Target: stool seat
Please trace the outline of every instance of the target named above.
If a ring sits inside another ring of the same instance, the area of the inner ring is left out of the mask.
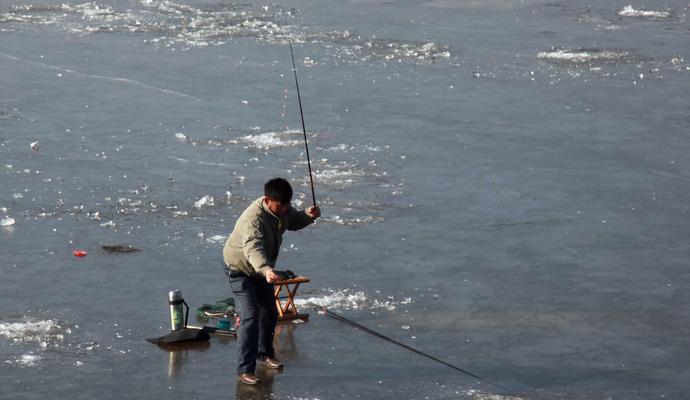
[[[278,319],[281,320],[308,319],[309,314],[300,314],[297,309],[294,300],[295,297],[300,284],[310,282],[309,278],[303,276],[299,276],[294,278],[274,282],[274,296],[278,313]],[[283,295],[283,289],[285,289],[285,293]]]

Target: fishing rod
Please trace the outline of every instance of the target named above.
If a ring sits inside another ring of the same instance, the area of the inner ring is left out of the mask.
[[[292,42],[290,38],[288,37],[289,46],[291,55],[292,65],[298,100],[300,112],[302,128],[303,133],[307,159],[309,175],[311,187],[312,198],[314,207],[316,207],[316,202],[312,172],[307,138],[307,134],[306,130],[302,104],[296,68],[294,55]],[[285,24],[288,25],[287,18],[287,14],[284,14],[285,20]]]
[[[325,308],[318,310],[320,314],[325,315],[333,319],[361,330],[372,335],[399,346],[405,349],[432,360],[474,378],[487,383],[500,389],[510,393],[514,393],[514,391],[499,384],[495,383],[454,365],[440,359],[436,357],[423,352],[405,344],[382,334],[344,317]]]

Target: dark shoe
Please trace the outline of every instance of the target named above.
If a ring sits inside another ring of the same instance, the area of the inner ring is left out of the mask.
[[[283,363],[281,362],[277,359],[273,357],[263,357],[261,360],[262,364],[272,369],[279,369],[283,367]]]
[[[245,384],[250,385],[254,385],[259,384],[260,380],[256,375],[249,373],[243,373],[238,375],[238,377],[239,381]]]

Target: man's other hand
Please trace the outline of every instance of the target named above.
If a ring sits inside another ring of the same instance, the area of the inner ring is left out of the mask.
[[[280,280],[281,279],[279,275],[272,270],[270,270],[265,273],[265,275],[266,281],[269,283],[273,283]]]
[[[313,206],[308,208],[306,211],[307,214],[310,218],[315,219],[319,218],[321,216],[321,212],[319,206],[317,205],[318,206]]]

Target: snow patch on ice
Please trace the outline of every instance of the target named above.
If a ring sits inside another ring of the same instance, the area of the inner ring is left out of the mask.
[[[516,396],[504,395],[499,395],[487,393],[474,389],[464,390],[463,394],[473,400],[525,400],[524,398]]]
[[[0,322],[0,337],[4,337],[10,340],[14,343],[47,342],[62,341],[64,337],[61,326],[54,320],[35,320],[25,317],[24,318],[4,322]]]
[[[100,224],[101,227],[109,228],[113,228],[117,226],[113,220],[110,220],[106,222]]]
[[[206,242],[213,244],[217,244],[224,243],[227,238],[226,236],[217,234],[210,237],[206,238]]]
[[[371,224],[383,222],[385,219],[382,217],[374,216],[352,217],[344,217],[337,215],[332,215],[334,216],[324,218],[323,221],[325,222],[346,226],[367,224]]]
[[[407,60],[424,63],[435,63],[449,59],[451,55],[448,45],[432,42],[404,41],[373,37],[368,38],[348,31],[315,31],[302,26],[283,24],[275,19],[285,11],[279,4],[258,8],[250,4],[236,4],[220,7],[197,7],[168,0],[138,0],[124,3],[138,3],[138,7],[112,6],[93,1],[81,4],[43,5],[13,5],[8,12],[0,12],[0,22],[53,25],[73,33],[117,33],[121,32],[141,34],[146,42],[157,49],[167,47],[172,49],[221,45],[234,38],[253,38],[273,43],[285,43],[289,39],[296,43],[322,43],[327,49],[326,60],[336,58],[341,59],[345,57],[354,62],[366,62],[372,60],[384,60],[400,62]],[[321,64],[322,60],[305,57],[301,62],[308,66]],[[245,105],[249,100],[242,100]]]
[[[643,10],[636,9],[631,5],[627,5],[617,13],[621,16],[632,17],[660,18],[667,18],[671,16],[671,13],[667,11],[663,11]]]
[[[106,5],[99,5],[94,2],[92,3],[85,3],[73,6],[73,5],[63,3],[61,8],[65,11],[72,12],[81,12],[84,18],[93,18],[114,17],[115,13],[111,7]]]
[[[559,49],[550,51],[538,53],[537,58],[546,60],[576,63],[601,62],[611,62],[624,61],[631,57],[629,52],[617,50],[590,49],[577,49],[573,50],[569,49]]]
[[[319,309],[326,308],[334,310],[386,310],[390,311],[395,310],[397,306],[404,304],[411,304],[412,298],[406,298],[402,300],[395,300],[392,296],[384,300],[369,297],[362,291],[355,291],[348,289],[328,289],[327,293],[307,298],[296,299],[295,304],[300,307],[305,307],[315,309]]]
[[[203,197],[198,200],[194,203],[194,208],[200,209],[204,207],[208,207],[213,206],[215,205],[215,201],[213,196],[209,195],[204,195]]]
[[[278,148],[292,147],[301,145],[300,140],[294,139],[290,139],[289,137],[300,133],[300,131],[292,130],[288,130],[283,132],[268,132],[252,135],[252,134],[242,137],[241,141],[251,147],[261,150],[268,150]]]
[[[364,145],[358,145],[344,144],[343,143],[323,149],[323,151],[333,153],[339,153],[362,152],[369,152],[371,153],[380,152],[383,150],[381,146],[377,146],[372,144]]]
[[[0,220],[0,227],[8,227],[14,225],[16,221],[15,220],[15,219],[10,217],[6,217],[1,219]]]
[[[356,182],[356,177],[366,176],[366,172],[353,169],[340,170],[338,169],[325,169],[314,172],[315,179],[322,182],[327,182],[332,184],[343,185],[347,185],[352,184]]]

